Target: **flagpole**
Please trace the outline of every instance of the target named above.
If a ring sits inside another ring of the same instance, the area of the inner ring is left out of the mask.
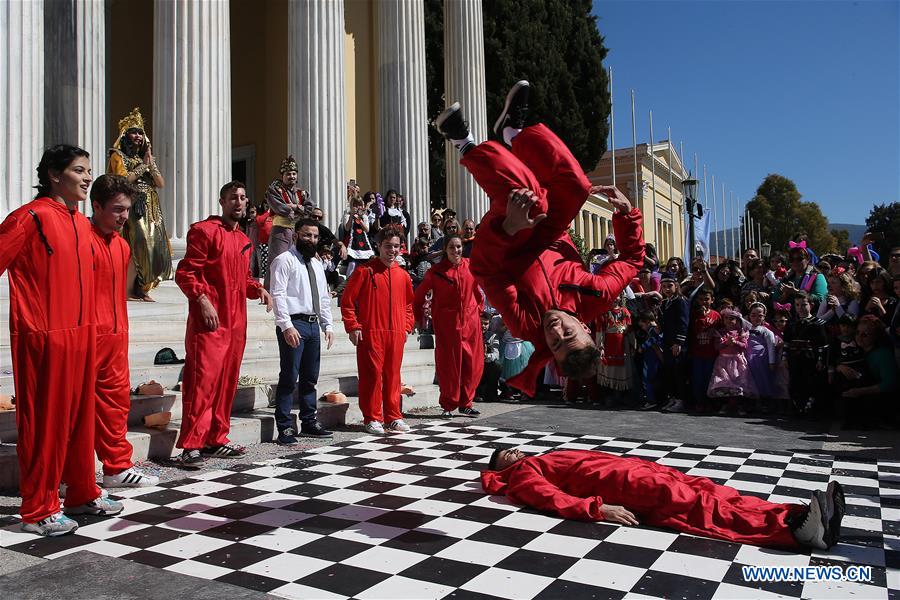
[[[758,222],[756,223],[757,229],[757,246],[758,252],[762,253],[761,226],[762,225]],[[766,269],[768,269],[768,265],[766,265]]]
[[[655,166],[655,160],[653,134],[653,129],[652,108],[649,112],[649,120],[650,134],[649,151],[651,164],[652,180],[652,208],[654,243],[658,255],[661,259],[663,255],[659,242],[659,228],[657,218],[656,195]]]
[[[735,200],[733,190],[730,193],[731,217],[731,221],[733,229],[732,232],[732,244],[731,249],[732,258],[736,260],[739,250],[739,240],[735,240],[735,233],[739,234],[740,229],[738,224]]]
[[[642,185],[638,178],[638,166],[636,140],[635,102],[634,90],[632,88],[631,93],[631,104],[632,126],[633,148],[633,164],[634,188],[635,202],[643,214],[644,208],[642,201]]]
[[[696,179],[699,177],[699,165],[697,153],[694,153],[694,169],[693,174],[694,172],[693,178]],[[708,237],[706,243],[707,244],[706,251],[707,258],[710,252],[709,243]],[[696,212],[696,205],[694,209]],[[705,202],[705,196],[704,198],[704,204]],[[690,217],[693,218],[693,215]]]
[[[610,134],[612,175],[612,184],[614,188],[616,185],[616,171],[615,150],[614,125],[614,112],[612,67],[609,65],[609,72],[608,76],[609,82],[610,108]]]
[[[671,127],[667,127],[668,145],[669,187],[669,195],[670,211],[672,214],[672,221],[674,227],[674,211],[671,211],[672,207],[674,194],[673,189],[672,151]],[[684,219],[685,209],[683,198],[682,200],[682,207],[680,212],[680,216],[682,223],[682,234],[680,237],[681,247],[684,248]],[[673,254],[675,252],[673,247]]]
[[[718,261],[719,252],[718,231],[717,232],[718,227],[715,203],[715,180],[713,175],[712,182],[713,196],[712,209],[712,213],[714,229],[714,241],[717,260]],[[705,164],[703,168],[704,180],[704,205],[708,211],[710,206],[708,199],[707,184],[707,169]]]
[[[721,201],[722,207],[724,244],[723,245],[723,256],[730,259],[731,253],[729,247],[728,215],[726,194],[724,181],[721,185]]]

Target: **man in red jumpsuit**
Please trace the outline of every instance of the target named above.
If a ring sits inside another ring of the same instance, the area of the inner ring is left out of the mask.
[[[122,504],[102,497],[94,476],[94,387],[96,338],[90,222],[78,211],[78,203],[85,200],[92,178],[88,152],[74,146],[60,145],[46,149],[38,169],[38,198],[13,211],[0,225],[0,274],[8,270],[10,302],[9,326],[17,408],[17,455],[20,472],[22,530],[46,536],[60,536],[76,530],[77,523],[60,512],[59,485],[64,480],[67,484],[65,511],[71,514],[113,515],[122,511]]]
[[[600,356],[586,324],[611,308],[613,302],[632,280],[645,259],[640,212],[615,187],[592,187],[566,145],[543,124],[524,128],[529,84],[522,80],[511,89],[503,112],[495,125],[495,131],[504,137],[506,145],[491,140],[475,146],[457,102],[441,114],[434,124],[462,153],[461,164],[468,169],[492,201],[489,211],[481,220],[471,257],[471,270],[513,335],[531,342],[536,348],[526,369],[509,383],[533,396],[537,376],[552,357],[564,376],[583,378],[595,374]],[[604,264],[596,275],[590,274],[568,234],[568,229],[590,193],[604,194],[614,208],[613,227],[621,251],[618,259]]]
[[[401,235],[395,228],[387,227],[380,230],[376,238],[380,254],[355,269],[347,283],[341,299],[341,309],[344,326],[357,352],[359,387],[358,393],[360,409],[363,413],[366,431],[374,435],[384,435],[386,422],[388,431],[399,432],[409,431],[409,427],[402,418],[400,399],[400,372],[405,341],[414,326],[412,281],[409,274],[395,262],[401,246]]]
[[[123,177],[112,175],[101,175],[92,185],[90,195],[93,210],[91,241],[94,271],[94,297],[97,334],[95,400],[96,421],[95,450],[103,466],[103,487],[145,487],[158,484],[158,478],[135,469],[132,460],[133,447],[126,439],[130,406],[130,376],[128,350],[127,271],[131,256],[129,244],[118,234],[128,217],[133,198],[139,191]]]
[[[224,185],[220,192],[221,216],[212,216],[191,226],[188,233],[186,254],[177,267],[175,281],[189,300],[189,313],[185,338],[186,358],[183,379],[183,416],[177,447],[184,450],[176,462],[187,468],[199,468],[208,456],[223,458],[239,457],[245,453],[245,448],[229,443],[230,417],[245,346],[247,322],[247,299],[258,299],[271,311],[271,298],[259,282],[252,277],[249,269],[252,246],[249,239],[237,226],[248,204],[244,183],[234,181]]]
[[[754,496],[743,496],[733,488],[717,484],[707,478],[689,476],[676,469],[635,457],[622,457],[602,452],[583,450],[558,450],[535,456],[528,456],[517,449],[499,449],[491,456],[489,470],[481,473],[482,488],[489,494],[504,494],[515,502],[572,519],[595,521],[603,520],[636,526],[640,521],[652,526],[668,528],[681,532],[752,545],[787,548],[811,547],[824,550],[836,544],[845,507],[843,491],[836,481],[829,483],[827,490],[814,492],[809,506],[771,503]]]

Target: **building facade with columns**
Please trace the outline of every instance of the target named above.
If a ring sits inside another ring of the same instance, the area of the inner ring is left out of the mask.
[[[5,175],[0,188],[0,219],[33,197],[37,165],[44,147],[61,142],[81,145],[91,153],[95,175],[106,171],[107,152],[117,134],[117,121],[136,106],[141,108],[166,187],[159,192],[168,229],[173,239],[183,239],[190,224],[218,211],[218,187],[235,177],[245,180],[251,200],[261,200],[283,157],[291,152],[299,163],[301,184],[325,211],[328,226],[336,226],[346,204],[346,181],[356,179],[363,191],[395,189],[404,194],[413,223],[429,219],[427,132],[432,115],[427,114],[423,0],[5,0],[0,3],[0,37],[5,59],[0,61],[0,112],[4,130],[0,140],[0,165]],[[487,138],[481,0],[456,0],[444,3],[445,97],[462,101],[476,139]],[[448,203],[463,216],[480,217],[487,209],[487,198],[453,156],[448,162]]]
[[[682,256],[684,252],[683,181],[688,177],[681,159],[673,144],[671,151],[668,140],[651,144],[641,144],[637,146],[637,180],[635,179],[634,152],[631,147],[615,149],[615,184],[644,214],[644,238],[656,247],[661,262],[665,262],[670,256]],[[612,232],[612,206],[596,196],[591,196],[574,223],[575,232],[583,237],[588,248],[601,248],[606,236]],[[593,170],[586,175],[593,185],[613,185],[613,152],[606,151]],[[669,175],[670,155],[672,168],[671,183]],[[655,217],[655,228],[651,226]],[[654,208],[654,189],[655,193],[655,213]]]

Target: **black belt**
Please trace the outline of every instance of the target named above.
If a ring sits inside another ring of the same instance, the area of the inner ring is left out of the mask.
[[[296,320],[305,322],[314,323],[318,321],[318,316],[309,314],[291,314],[289,318],[293,321]]]

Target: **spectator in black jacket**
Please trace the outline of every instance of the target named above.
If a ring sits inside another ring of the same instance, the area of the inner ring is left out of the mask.
[[[689,302],[681,293],[678,282],[672,274],[666,273],[662,275],[660,291],[663,297],[660,313],[660,326],[662,331],[663,351],[663,364],[662,371],[663,391],[656,396],[660,402],[665,402],[662,409],[681,412],[685,410],[684,402],[687,397],[685,362],[687,355],[686,343],[689,323]],[[644,406],[649,409],[654,406]]]

